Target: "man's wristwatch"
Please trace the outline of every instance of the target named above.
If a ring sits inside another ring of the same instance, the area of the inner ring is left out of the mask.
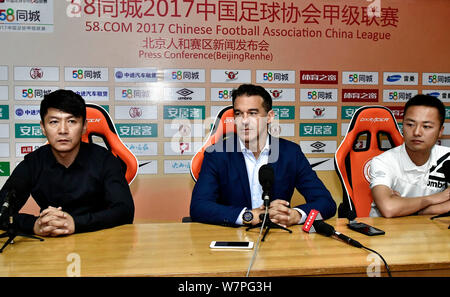
[[[254,216],[253,217],[253,213],[249,210],[247,210],[243,213],[242,217],[244,225],[245,224],[251,224],[252,221]]]

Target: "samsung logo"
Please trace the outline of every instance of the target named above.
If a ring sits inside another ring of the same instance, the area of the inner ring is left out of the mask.
[[[395,82],[400,80],[402,76],[400,75],[389,75],[386,80],[389,82]]]
[[[440,94],[439,92],[433,92],[431,93],[427,93],[427,95],[433,96],[439,98]]]

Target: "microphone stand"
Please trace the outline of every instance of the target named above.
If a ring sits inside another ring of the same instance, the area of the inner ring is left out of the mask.
[[[292,231],[282,226],[272,222],[269,217],[264,215],[265,214],[260,214],[260,218],[262,222],[257,224],[258,225],[251,226],[246,229],[246,231],[248,231],[252,229],[262,227],[262,228],[266,228],[264,235],[261,241],[264,241],[265,238],[271,228],[277,229],[281,229],[290,232],[288,233],[292,233]],[[267,193],[263,193],[264,206],[265,206],[267,210],[269,207],[269,197]]]
[[[14,223],[13,212],[12,207],[8,207],[8,218],[9,216],[8,223],[6,229],[6,233],[0,234],[0,238],[4,238],[7,237],[8,239],[5,243],[0,250],[1,254],[5,248],[10,244],[13,244],[14,242],[15,237],[18,236],[34,239],[41,241],[44,241],[44,239],[34,236],[27,234],[21,233],[18,228],[15,222]]]

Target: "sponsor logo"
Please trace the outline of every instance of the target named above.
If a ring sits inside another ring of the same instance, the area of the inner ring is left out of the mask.
[[[117,71],[115,75],[116,78],[118,79],[122,79],[123,77],[123,72],[121,71]]]
[[[200,119],[205,119],[205,106],[187,106],[169,105],[165,105],[163,109],[163,118],[166,119],[187,119],[191,120]]]
[[[39,124],[17,124],[16,122],[15,127],[15,137],[18,138],[46,138],[43,134]]]
[[[309,141],[303,140],[301,141],[300,142],[300,146],[302,151],[307,154],[328,153],[335,153],[336,149],[337,142],[335,141],[327,141],[317,140]]]
[[[257,83],[273,83],[288,84],[295,83],[295,71],[279,70],[256,70],[256,73]]]
[[[190,95],[194,93],[195,92],[191,90],[186,88],[184,88],[177,91],[175,92],[181,96],[176,99],[180,100],[191,100],[193,99]]]
[[[312,147],[316,150],[320,150],[322,148],[326,146],[325,144],[319,141],[317,141],[313,143],[312,142],[311,147]]]
[[[181,155],[183,155],[185,151],[190,151],[190,143],[182,142],[180,142],[179,145],[179,150]]]
[[[312,108],[313,111],[316,118],[321,117],[323,117],[323,114],[325,110],[325,108],[321,108],[317,107],[318,108]]]
[[[194,93],[194,92],[188,89],[184,88],[182,89],[181,89],[175,92],[178,94],[184,97],[188,96]]]
[[[272,94],[273,99],[278,99],[281,95],[283,92],[283,90],[270,90],[271,96]]]
[[[0,105],[0,120],[5,120],[9,119],[9,106],[7,105]]]
[[[115,68],[114,71],[114,76],[116,81],[125,82],[154,82],[158,81],[157,73],[157,69],[145,68]]]
[[[39,79],[43,78],[44,74],[44,73],[42,69],[37,67],[33,67],[32,69],[31,67],[30,73],[30,77],[33,79]]]
[[[130,107],[129,112],[130,117],[133,118],[140,118],[142,115],[142,109],[138,107]]]
[[[417,85],[418,83],[418,73],[406,72],[401,72],[397,73],[393,72],[384,72],[383,77],[383,83],[386,85]]]
[[[300,123],[300,129],[299,129],[301,138],[302,137],[317,136],[337,136],[337,124],[335,123]]]
[[[303,84],[337,84],[338,82],[338,72],[336,71],[300,71],[300,83]]]
[[[127,124],[115,124],[115,125],[120,137],[157,137],[158,135],[158,128],[156,123],[146,124],[131,124],[125,123]]]
[[[236,80],[237,78],[237,76],[239,72],[237,70],[236,72],[230,71],[225,71],[225,75],[226,75],[228,80],[231,81]]]
[[[326,102],[337,102],[338,100],[338,90],[336,89],[300,89],[300,100],[303,101],[307,101]]]
[[[274,106],[273,109],[275,115],[275,119],[283,120],[294,119],[295,119],[295,106]]]
[[[190,161],[188,160],[164,160],[164,173],[167,174],[185,174],[190,172]]]
[[[402,106],[386,106],[392,113],[396,119],[403,119],[403,115],[404,107]]]
[[[423,85],[435,85],[450,86],[450,73],[423,73],[422,75],[422,79]]]
[[[181,80],[183,77],[183,72],[181,71],[173,71],[172,74],[172,79],[175,80]]]
[[[378,102],[378,89],[342,89],[342,101],[345,102]]]
[[[311,168],[314,168],[319,166],[332,159],[326,159],[324,160],[309,164],[311,165]]]
[[[402,76],[400,75],[388,75],[386,79],[389,82],[396,82],[401,80]]]
[[[378,83],[378,72],[343,72],[342,74],[343,80],[343,84],[362,85],[366,84],[369,85],[377,85]]]
[[[8,162],[0,162],[0,176],[9,176],[10,174],[10,163]]]
[[[227,90],[221,90],[220,92],[219,90],[218,98],[220,99],[224,99],[226,100],[231,98],[231,92],[232,94],[231,90],[230,92]]]
[[[204,82],[204,70],[192,69],[185,69],[181,70],[175,69],[167,69],[169,70],[165,70],[165,77],[167,81],[180,82],[184,81],[199,82]]]

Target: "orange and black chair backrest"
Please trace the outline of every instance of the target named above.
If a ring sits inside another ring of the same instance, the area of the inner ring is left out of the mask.
[[[113,122],[107,111],[102,107],[98,105],[90,103],[86,103],[86,111],[87,127],[86,131],[82,136],[82,142],[93,143],[93,136],[101,137],[107,147],[121,162],[127,182],[130,184],[136,176],[138,171],[138,161],[132,152],[127,148],[118,135]]]
[[[372,201],[373,201],[370,188],[370,179],[369,174],[370,162],[372,158],[391,148],[395,147],[403,143],[403,138],[398,126],[395,118],[390,110],[383,106],[364,106],[356,110],[349,125],[346,136],[341,143],[335,154],[335,168],[341,182],[343,190],[343,203],[339,206],[338,217],[349,217],[351,212],[358,217],[365,217],[369,216]]]
[[[232,106],[227,106],[220,111],[217,116],[214,122],[213,126],[209,135],[206,141],[199,151],[194,155],[191,161],[190,168],[191,175],[195,182],[197,181],[201,168],[204,157],[204,153],[206,148],[216,143],[221,139],[227,134],[237,132],[234,123],[234,112]]]

